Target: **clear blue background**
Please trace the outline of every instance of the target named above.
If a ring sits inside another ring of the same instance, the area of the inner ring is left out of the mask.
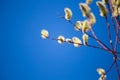
[[[73,26],[64,20],[57,16],[57,12],[64,16],[64,9],[65,7],[69,7],[73,12],[73,16],[72,21],[74,22],[77,20],[83,20],[86,18],[83,18],[80,10],[78,6],[79,2],[86,2],[83,0],[0,0],[0,47],[0,80],[97,80],[99,76],[97,72],[96,73],[96,69],[100,67],[106,69],[109,67],[113,60],[112,55],[108,54],[107,52],[96,49],[93,49],[88,47],[84,47],[76,48],[72,45],[66,43],[61,45],[56,42],[58,41],[46,40],[42,39],[40,36],[40,31],[43,29],[47,29],[49,32],[51,37],[57,37],[60,35],[64,35],[65,37],[72,38],[72,36],[78,36],[81,40],[82,33],[78,32],[74,30]],[[92,12],[95,13],[97,19],[97,23],[92,28],[96,31],[95,32],[103,42],[108,43],[107,34],[108,33],[104,31],[107,29],[104,23],[105,21],[104,19],[99,16],[99,11],[97,6],[96,8],[96,3],[94,2],[90,5],[92,9]],[[117,80],[117,77],[115,69],[113,67],[109,74],[108,72],[107,80]],[[93,45],[98,45],[91,39],[90,38],[89,43]]]

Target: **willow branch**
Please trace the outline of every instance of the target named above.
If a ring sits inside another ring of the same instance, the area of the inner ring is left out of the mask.
[[[114,20],[112,16],[113,9],[112,8],[110,4],[111,4],[109,0],[109,3],[107,4],[109,12],[110,12],[110,16],[112,23],[113,24],[116,35],[119,36],[117,35],[116,26]],[[119,37],[118,36],[118,38],[119,38]]]
[[[117,74],[118,74],[118,80],[120,80],[120,76],[119,67],[117,63],[117,61],[115,61]]]
[[[114,60],[108,69],[105,74],[106,74],[111,70],[114,65],[116,61],[117,60]]]
[[[111,53],[112,55],[113,51],[111,50],[105,49],[101,47],[96,46],[88,44],[89,45],[85,45],[92,48],[95,48],[101,50],[107,51]],[[55,38],[47,37],[47,39],[52,40],[58,41],[60,39]],[[78,42],[78,45],[82,46],[86,46],[83,44],[79,44]],[[74,42],[72,41],[69,43],[74,44]],[[66,41],[63,42],[68,43]],[[76,44],[77,44],[77,43],[76,42]]]
[[[113,20],[112,14],[113,10],[112,5],[110,0],[107,1],[110,3],[107,4],[109,12],[110,12],[110,15],[114,29],[114,30],[116,34],[116,38],[114,50],[116,50],[118,42],[120,42],[119,36],[118,33],[118,26],[120,30],[120,25],[117,19],[116,18],[115,16],[114,18]],[[114,20],[115,18],[116,24],[116,26]]]
[[[92,28],[91,27],[91,31],[93,36],[98,43],[105,49],[110,50],[105,44],[98,39],[94,32]]]
[[[116,33],[116,38],[114,50],[116,51],[117,50],[118,40],[119,42],[118,33],[118,28],[116,28],[116,31],[117,35]]]
[[[111,50],[103,43],[103,42],[98,39],[92,30],[91,31],[93,34],[93,36],[88,34],[87,32],[87,34],[88,36],[96,40],[98,43],[100,45],[105,49],[109,51]],[[72,22],[73,21],[67,20],[62,16],[59,14],[58,15],[59,17],[67,21],[74,26],[76,25]],[[79,31],[81,31],[80,29]]]
[[[105,18],[107,27],[108,29],[108,36],[111,48],[113,49],[111,50],[114,50],[112,41],[110,29],[110,25],[108,21],[107,16]]]
[[[102,50],[108,51],[108,52],[112,53],[112,51],[107,49],[102,48],[97,46],[89,45],[89,44],[86,46],[90,47]]]

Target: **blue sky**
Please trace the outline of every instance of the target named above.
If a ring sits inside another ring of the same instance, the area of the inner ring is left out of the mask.
[[[109,67],[113,60],[112,55],[108,54],[104,51],[99,50],[86,47],[82,47],[76,48],[72,45],[68,44],[63,44],[61,45],[56,42],[58,41],[45,40],[40,37],[40,32],[43,28],[48,30],[51,37],[57,37],[60,35],[64,35],[65,37],[72,38],[72,36],[78,36],[80,39],[82,35],[83,34],[74,30],[73,26],[64,20],[57,16],[57,12],[64,16],[64,11],[63,11],[65,7],[70,7],[73,12],[73,16],[72,21],[74,22],[77,20],[83,20],[86,18],[83,18],[80,10],[78,6],[79,2],[84,2],[84,0],[50,0],[1,0],[0,3],[0,11],[1,9],[0,16],[0,36],[1,34],[0,43],[1,47],[0,54],[0,80],[97,80],[99,76],[97,72],[96,73],[96,69],[100,67],[106,69]],[[98,37],[103,40],[103,42],[107,43],[108,38],[103,38],[108,34],[104,31],[106,28],[104,22],[105,20],[98,15],[99,13],[98,9],[96,6],[95,1],[91,6],[92,10],[95,14],[97,19],[97,22],[93,27]],[[117,80],[117,76],[114,68],[113,67],[109,74],[108,72],[107,80]],[[94,45],[96,45],[95,41],[91,40],[90,38],[89,42]]]

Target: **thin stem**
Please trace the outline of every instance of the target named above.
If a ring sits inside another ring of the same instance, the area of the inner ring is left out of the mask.
[[[93,35],[93,36],[100,45],[105,49],[110,50],[105,44],[98,39],[94,32],[92,28],[91,27],[91,31]]]
[[[116,26],[114,20],[112,16],[112,12],[113,12],[112,8],[109,3],[110,3],[110,0],[108,4],[107,4],[109,12],[110,12],[110,16],[112,23],[113,24],[116,35],[117,35]],[[118,38],[119,38],[119,37],[118,36]]]
[[[116,34],[116,38],[114,50],[116,50],[117,44],[117,43],[119,40],[118,32],[115,26],[114,25],[114,29]]]
[[[112,40],[110,30],[110,25],[108,21],[107,16],[105,18],[107,27],[108,29],[108,36],[111,48],[113,49],[111,50],[114,50]]]
[[[108,49],[110,52],[110,49],[101,41],[97,38],[93,31],[91,31],[93,34],[93,36],[88,34],[87,32],[87,34],[88,36],[96,40],[104,49]],[[76,25],[74,24],[73,23],[73,22],[69,20],[67,20],[62,16],[58,14],[59,17],[67,21],[74,26]],[[79,31],[81,31],[80,29]]]
[[[120,80],[120,76],[119,67],[117,63],[117,61],[115,61],[117,74],[118,74],[118,80]]]
[[[90,47],[102,50],[108,51],[108,52],[112,53],[112,51],[107,49],[102,48],[97,46],[89,45],[89,44],[86,46]]]
[[[116,50],[118,42],[119,42],[119,38],[118,31],[118,27],[114,26],[114,28],[116,35],[115,45],[114,50]]]
[[[120,54],[120,52],[116,52],[112,50],[105,49],[101,47],[95,46],[89,44],[86,46],[98,49],[107,51],[111,53],[113,53]],[[56,38],[52,38],[48,37],[48,39],[53,40],[57,40],[55,41],[59,40]],[[83,44],[79,44],[79,45],[84,46]],[[75,43],[71,41],[71,44]],[[64,42],[66,42],[65,40]]]
[[[63,19],[67,21],[72,25],[75,26],[75,24],[70,20],[66,20],[64,16],[61,16],[58,12],[58,16]]]
[[[114,65],[116,61],[117,60],[114,60],[108,69],[105,74],[106,74],[111,70]]]
[[[96,46],[95,46],[88,44],[89,45],[85,45],[89,47],[98,49],[107,51],[111,53],[113,53],[113,51],[111,50],[106,49]],[[57,41],[59,39],[55,38],[51,38],[49,37],[46,39],[53,40]],[[78,45],[85,46],[84,44],[79,44],[78,42]],[[72,41],[69,43],[74,44],[74,42]],[[68,43],[65,41],[64,41],[64,42]]]
[[[114,50],[118,51],[117,50],[117,46],[119,43],[118,44],[119,38],[118,31],[118,27],[116,27],[116,34],[117,32],[116,37],[115,46]]]
[[[114,30],[116,34],[116,38],[114,50],[116,50],[118,42],[120,42],[119,36],[118,33],[118,26],[117,28],[119,22],[117,22],[117,26],[115,24],[114,20],[112,16],[113,9],[111,3],[111,1],[110,0],[107,2],[110,2],[106,5],[108,6],[108,10],[109,10],[112,23],[114,27]],[[116,21],[116,17],[114,17],[115,19]],[[119,24],[119,26],[120,26],[120,25]]]
[[[86,33],[88,36],[96,40],[97,41],[101,42],[100,43],[104,44],[104,46],[108,48],[109,52],[111,50],[102,42],[98,39],[97,39],[91,35],[87,33]],[[106,48],[106,50],[107,50],[107,49]]]

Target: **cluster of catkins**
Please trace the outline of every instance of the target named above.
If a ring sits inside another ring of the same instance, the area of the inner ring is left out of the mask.
[[[79,6],[81,11],[83,15],[83,17],[86,17],[87,19],[83,21],[79,21],[79,20],[75,22],[74,27],[76,31],[82,31],[83,35],[82,36],[82,40],[81,40],[77,37],[73,37],[72,39],[68,38],[66,38],[63,36],[61,35],[57,37],[59,38],[53,40],[57,40],[58,42],[58,43],[62,44],[64,42],[68,43],[72,43],[75,47],[80,47],[78,46],[83,45],[87,46],[88,44],[88,40],[89,36],[85,33],[87,33],[87,31],[91,30],[93,25],[96,23],[96,19],[93,12],[91,12],[91,8],[89,6],[92,2],[92,0],[86,0],[86,2],[84,3],[79,3]],[[106,5],[109,5],[112,10],[112,16],[117,17],[119,14],[120,16],[120,0],[110,0],[109,4],[108,1],[109,0],[103,0],[101,1],[97,1],[96,3],[99,8],[100,12],[100,16],[105,17],[106,17],[109,12],[108,7],[107,9]],[[69,8],[64,8],[65,16],[64,14],[64,19],[68,21],[70,21],[72,18],[73,14],[71,9]],[[97,71],[100,75],[100,76],[99,80],[106,80],[106,77],[105,70],[101,68],[98,68]],[[49,32],[47,30],[43,29],[42,31],[41,29],[41,37],[45,39],[54,39],[49,37]]]

